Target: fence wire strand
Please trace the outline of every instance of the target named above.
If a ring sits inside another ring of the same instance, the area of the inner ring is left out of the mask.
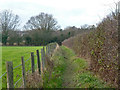
[[[22,65],[22,64],[19,65],[13,68],[14,69],[15,69]]]
[[[0,78],[1,79],[7,72],[5,72]]]
[[[26,64],[25,64],[25,67],[26,67],[26,75],[31,72],[30,71],[32,71],[30,64],[31,63],[29,60],[32,58],[30,57],[28,59],[24,61]],[[20,81],[22,79],[22,77],[19,78],[15,83],[14,85],[14,87],[17,87],[17,85]],[[37,70],[37,61],[35,60],[34,68],[35,68],[35,70]],[[20,64],[17,66],[13,68],[13,70],[19,67],[19,66],[22,66],[22,64]],[[2,74],[2,76],[0,76],[0,80],[7,72],[4,73],[4,74]],[[37,55],[36,54],[34,54],[34,59],[37,58]],[[47,52],[48,49],[46,50],[46,48],[45,48],[45,55]],[[40,58],[41,58],[41,49],[39,53],[40,54]],[[51,51],[51,49],[49,48],[49,51]],[[21,87],[22,85],[20,86]],[[25,56],[25,55],[24,55]],[[27,62],[28,61],[28,62]]]
[[[22,78],[22,77],[17,81],[15,82],[14,87],[15,87]],[[31,58],[30,56],[25,62],[29,61]],[[13,68],[14,69],[22,65],[22,64],[19,65]],[[28,65],[30,62],[26,65],[28,66]],[[30,71],[29,69],[28,71]],[[22,86],[22,85],[21,84],[21,86]]]
[[[30,57],[25,61],[23,62],[26,62],[32,58]]]
[[[14,87],[16,86],[18,82],[22,79],[22,77],[17,81],[15,82]]]

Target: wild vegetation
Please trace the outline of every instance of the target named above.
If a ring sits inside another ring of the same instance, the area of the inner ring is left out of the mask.
[[[110,84],[112,84],[111,87],[118,87],[118,37],[117,20],[118,22],[117,14],[113,12],[114,13],[112,13],[102,20],[103,21],[99,23],[96,29],[96,30],[82,34],[76,36],[69,39],[65,40],[62,44],[74,50],[76,54],[80,57],[85,58],[90,62],[90,70],[99,75],[100,75],[102,79]]]
[[[2,70],[0,69],[2,73],[6,72],[6,61],[13,61],[13,67],[18,66],[16,65],[21,64],[21,56],[25,56],[24,58],[25,60],[29,58],[30,58],[30,52],[35,52],[36,49],[41,49],[42,46],[45,46],[50,43],[55,42],[62,46],[55,52],[50,56],[46,56],[46,65],[45,70],[42,75],[39,75],[37,71],[33,74],[29,74],[26,78],[27,84],[27,88],[118,88],[119,84],[118,75],[119,66],[118,59],[118,14],[117,12],[113,12],[104,18],[101,22],[96,25],[98,26],[90,25],[84,25],[79,28],[72,26],[66,27],[63,31],[58,24],[56,19],[50,14],[44,13],[43,12],[35,16],[30,17],[30,18],[24,26],[24,31],[20,31],[18,28],[20,21],[20,20],[19,16],[12,13],[12,11],[6,10],[0,13],[0,36],[3,38],[0,38],[0,45],[2,44],[3,45],[2,50]],[[15,82],[21,77],[22,73],[21,66],[14,71],[14,78]],[[7,84],[6,83],[6,75],[2,78],[3,82],[3,87],[5,88]],[[25,67],[27,67],[26,70],[27,72],[30,67],[30,61],[27,63],[26,61]],[[36,60],[35,63],[37,62]]]
[[[47,64],[46,71],[44,75],[43,86],[43,88],[107,88],[110,87],[106,85],[106,83],[101,80],[88,70],[88,64],[85,60],[78,57],[77,57],[73,51],[63,46],[61,46],[54,54],[49,60],[47,57],[47,62],[48,62]]]

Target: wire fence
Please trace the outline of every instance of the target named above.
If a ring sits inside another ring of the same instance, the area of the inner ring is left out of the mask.
[[[22,64],[19,65],[13,68],[14,69],[15,69],[22,65]]]
[[[1,75],[0,78],[3,84],[4,82],[4,85],[2,86],[7,87],[7,73],[6,71],[3,75],[2,73],[2,77]]]
[[[14,87],[16,87],[16,86],[21,79],[22,81],[22,76],[20,79],[15,82]]]
[[[14,77],[13,81],[16,82],[14,84],[15,86],[14,87],[18,88],[16,87],[20,85],[18,85],[19,83],[21,77],[22,79],[22,64],[19,65],[13,68],[13,77],[14,75],[13,79]]]
[[[22,85],[20,87],[20,84],[21,84],[23,83],[19,81],[22,81],[22,69],[23,68],[19,67],[23,65],[21,64],[18,65],[13,68],[13,71],[17,71],[17,69],[19,73],[15,72],[14,73],[14,80],[15,84],[14,82],[14,88],[18,88],[21,87]],[[1,75],[3,76],[0,76],[0,79],[2,79],[2,84],[4,88],[7,88],[7,70],[6,72]],[[30,61],[28,61],[32,59],[31,58],[30,56],[28,59],[23,62],[27,63],[25,65],[26,68],[27,66],[26,70],[26,74],[27,74],[31,71],[30,66]],[[35,66],[37,66],[37,63],[35,62],[36,63]],[[37,56],[35,55],[34,55],[35,57]],[[35,69],[36,69],[36,68],[35,67]],[[19,76],[19,74],[20,74],[20,75]],[[18,78],[19,78],[19,79],[18,80]],[[21,83],[19,83],[19,82],[20,82]]]
[[[7,72],[5,72],[0,78],[1,79]]]
[[[32,53],[31,52],[31,57],[27,58],[29,59],[23,60],[22,64],[20,64],[14,67],[13,69],[13,73],[12,78],[13,76],[13,83],[14,81],[13,85],[13,88],[16,88],[25,87],[25,84],[23,79],[25,78],[24,75],[25,72],[25,75],[29,74],[31,71],[33,74],[34,70],[40,70],[41,67],[40,66],[41,60],[42,62],[42,64],[44,64],[45,58],[45,54],[49,54],[52,50],[53,51],[54,48],[55,50],[55,45],[50,45],[46,46],[48,48],[45,48],[44,47],[39,51],[41,52],[37,51],[39,52],[38,54],[36,49],[36,54]],[[9,74],[9,70],[8,70],[1,75],[3,76],[0,76],[0,79],[2,79],[2,84],[4,88],[12,88],[10,87],[11,83],[10,84],[11,80],[10,82],[9,79],[12,80],[10,76],[8,75],[7,77],[7,74]],[[6,85],[9,84],[9,87]],[[45,67],[44,66],[44,65],[41,66]],[[22,62],[22,57],[21,60]],[[41,70],[40,73],[42,70],[41,68]],[[39,56],[40,54],[40,58]],[[8,78],[8,82],[7,80]],[[9,68],[9,65],[8,66]]]
[[[25,62],[26,62],[31,59],[31,58],[32,57],[28,58]]]

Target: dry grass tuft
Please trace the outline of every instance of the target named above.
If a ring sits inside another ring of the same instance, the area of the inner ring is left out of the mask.
[[[26,77],[26,88],[42,88],[43,84],[43,82],[41,76],[41,74],[40,76],[37,70],[36,72],[35,72],[32,74],[28,74]]]

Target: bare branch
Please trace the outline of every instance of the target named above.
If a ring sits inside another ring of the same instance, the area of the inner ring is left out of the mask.
[[[33,29],[44,30],[55,30],[57,27],[57,22],[53,17],[51,14],[40,13],[39,15],[29,18],[31,19],[29,20],[28,21],[24,27],[25,29],[29,30]]]
[[[5,10],[4,11],[0,13],[0,26],[3,32],[4,31],[14,30],[20,25],[19,22],[20,20],[18,15],[15,15],[11,12],[13,11]]]

